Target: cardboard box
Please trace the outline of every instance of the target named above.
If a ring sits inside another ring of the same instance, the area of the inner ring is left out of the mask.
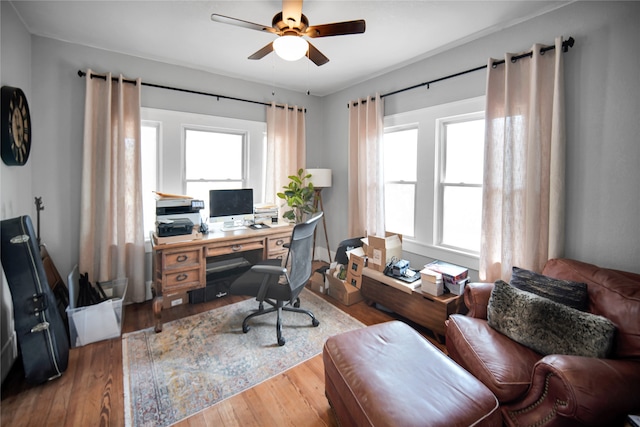
[[[327,271],[326,278],[329,283],[328,290],[328,294],[339,301],[343,304],[348,306],[356,303],[362,300],[363,298],[359,289],[335,277],[334,276],[335,269]]]
[[[361,288],[362,280],[362,273],[367,263],[367,259],[365,257],[357,255],[354,253],[349,253],[349,262],[346,268],[347,272],[346,283],[351,285],[359,289]]]
[[[357,276],[355,275],[350,271],[347,275],[345,282],[350,285],[358,289],[361,289],[362,283],[362,276]]]
[[[326,284],[326,280],[325,275],[317,271],[313,273],[313,274],[310,280],[310,286],[313,291],[323,294],[327,293],[328,288]]]
[[[425,268],[420,271],[421,279],[421,291],[435,296],[441,296],[444,292],[444,288],[443,277],[441,273],[432,270]]]
[[[425,268],[442,274],[445,285],[450,284],[454,284],[459,281],[468,277],[468,270],[467,268],[448,263],[441,261],[437,260],[425,265]]]
[[[89,306],[74,308],[75,309],[67,308],[66,310],[69,322],[69,328],[70,344],[72,348],[78,347],[99,341],[113,338],[120,337],[124,313],[122,309],[122,303],[126,293],[128,282],[128,278],[124,278],[102,283],[101,287],[109,299],[101,303]]]
[[[364,246],[368,260],[368,267],[378,271],[383,271],[387,263],[389,263],[394,257],[399,261],[402,257],[402,243],[401,236],[396,234],[390,234],[383,238],[371,235],[367,237],[366,241],[363,240]]]
[[[347,267],[347,274],[351,274],[358,277],[362,275],[362,271],[367,265],[367,260],[365,257],[357,255],[354,253],[349,254],[349,263]]]
[[[163,295],[163,309],[169,309],[181,305],[189,303],[189,298],[187,292],[183,292],[175,294],[167,295]]]

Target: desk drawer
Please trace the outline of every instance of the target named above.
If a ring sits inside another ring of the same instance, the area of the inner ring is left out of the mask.
[[[201,259],[200,254],[201,252],[198,248],[193,250],[185,250],[177,252],[171,253],[163,253],[164,260],[163,265],[165,270],[179,269],[197,266],[199,266],[201,262],[200,259]]]
[[[207,246],[205,257],[211,257],[254,250],[264,250],[264,242],[262,239],[257,241],[255,240],[238,241],[224,245]]]
[[[179,272],[169,273],[165,275],[165,282],[162,290],[163,294],[170,294],[202,287],[206,286],[204,282],[200,280],[201,268],[196,269],[188,270]]]
[[[267,238],[267,242],[268,252],[269,258],[274,258],[273,254],[274,255],[283,251],[286,255],[287,248],[283,246],[291,241],[291,234],[283,234],[281,235]]]

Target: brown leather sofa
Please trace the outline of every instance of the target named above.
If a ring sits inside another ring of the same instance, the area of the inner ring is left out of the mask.
[[[554,259],[546,262],[542,275],[588,284],[589,312],[608,318],[617,328],[612,353],[608,359],[553,354],[545,356],[508,338],[489,326],[487,320],[487,307],[493,286],[490,282],[470,284],[465,290],[464,298],[469,311],[466,315],[454,315],[447,321],[446,346],[450,357],[470,372],[491,390],[500,403],[504,421],[509,426],[608,426],[623,425],[626,414],[640,412],[640,274],[608,269],[570,259]]]

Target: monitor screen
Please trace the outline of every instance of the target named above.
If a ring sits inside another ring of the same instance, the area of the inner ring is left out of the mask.
[[[253,197],[253,189],[228,189],[226,190],[209,190],[209,198],[210,218],[237,217],[245,215],[253,214],[254,210]]]

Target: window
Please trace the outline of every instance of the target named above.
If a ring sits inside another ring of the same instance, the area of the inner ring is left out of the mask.
[[[481,201],[484,152],[484,96],[385,117],[385,130],[383,146],[385,183],[385,230],[403,234],[403,250],[430,258],[441,259],[477,270],[480,243]]]
[[[383,155],[385,207],[385,230],[391,232],[401,234],[405,236],[414,236],[414,226],[417,172],[417,145],[418,129],[415,127],[407,129],[391,129],[385,131],[383,145]]]
[[[203,219],[208,219],[208,193],[210,189],[239,188],[252,188],[256,204],[262,202],[265,191],[266,155],[266,123],[246,120],[142,107],[141,111],[142,125],[142,149],[143,199],[145,239],[149,240],[149,231],[155,230],[155,207],[156,201],[153,191],[175,194],[182,194],[204,200],[206,208],[200,212]]]
[[[158,156],[160,141],[160,122],[143,121],[141,128],[141,162],[142,184],[143,206],[143,219],[145,240],[149,240],[149,232],[155,230],[155,222],[156,218],[155,209],[155,198],[153,193],[158,187]]]
[[[246,135],[241,133],[231,133],[222,131],[190,129],[185,130],[185,172],[186,194],[197,199],[205,200],[205,209],[201,212],[203,217],[208,217],[208,207],[209,189],[236,189],[245,188],[245,145]]]
[[[476,113],[438,120],[439,147],[441,155],[438,164],[439,168],[438,197],[438,245],[464,251],[479,254],[480,244],[484,147],[484,113]]]

